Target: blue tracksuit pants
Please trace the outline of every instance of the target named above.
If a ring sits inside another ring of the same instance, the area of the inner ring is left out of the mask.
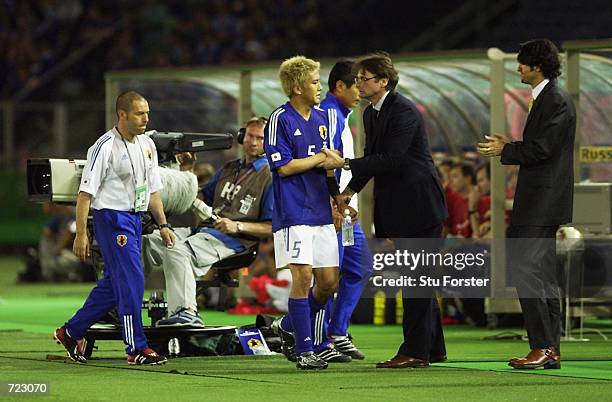
[[[117,308],[123,328],[122,334],[123,340],[126,345],[126,353],[133,355],[147,348],[147,340],[144,334],[141,314],[142,302],[144,295],[144,273],[141,260],[141,220],[140,213],[135,213],[103,209],[93,211],[93,228],[104,262],[104,276],[90,293],[83,306],[66,324],[66,328],[70,336],[75,339],[82,339],[89,328],[113,308]]]

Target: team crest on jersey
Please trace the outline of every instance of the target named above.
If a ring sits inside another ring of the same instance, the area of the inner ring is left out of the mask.
[[[324,140],[328,139],[327,138],[327,127],[323,125],[321,125],[320,127],[319,125],[319,129],[320,137]]]
[[[147,149],[146,155],[148,160],[151,161],[152,161],[152,153],[150,149]]]
[[[124,247],[127,243],[127,236],[125,235],[117,235],[116,241],[117,239],[117,244],[122,247]]]

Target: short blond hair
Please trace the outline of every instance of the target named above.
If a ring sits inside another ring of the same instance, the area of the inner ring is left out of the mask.
[[[306,82],[310,73],[320,70],[320,63],[311,59],[301,56],[295,56],[283,61],[279,69],[279,76],[283,90],[290,99],[293,94],[293,88],[301,85]]]

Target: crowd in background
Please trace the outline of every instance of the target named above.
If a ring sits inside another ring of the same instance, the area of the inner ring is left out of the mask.
[[[10,98],[26,87],[34,85],[37,79],[47,73],[72,54],[81,51],[98,40],[103,40],[84,60],[82,67],[74,70],[65,85],[76,92],[93,78],[99,81],[103,72],[108,70],[254,62],[277,59],[293,55],[296,51],[316,55],[321,54],[321,40],[325,32],[320,16],[322,2],[316,0],[304,1],[290,0],[272,1],[238,0],[229,1],[219,0],[204,1],[116,0],[104,1],[66,0],[16,1],[8,0],[0,4],[0,73],[1,81],[0,98]]]
[[[444,159],[438,165],[438,171],[443,183],[448,210],[448,217],[445,222],[444,232],[447,237],[468,238],[478,239],[483,238],[491,238],[491,224],[490,167],[489,163],[475,164],[469,161],[464,161],[449,159]],[[507,170],[505,193],[508,200],[513,199],[518,170],[512,167]],[[509,222],[509,211],[506,215],[506,222]]]
[[[117,0],[111,1],[45,0],[40,2],[14,1],[0,5],[7,12],[0,12],[0,25],[3,47],[0,51],[4,56],[1,68],[3,78],[2,97],[11,97],[56,66],[58,62],[106,35],[112,35],[111,39],[94,52],[96,62],[87,56],[87,67],[76,82],[87,80],[87,74],[109,70],[144,67],[148,68],[255,61],[283,57],[291,50],[281,47],[282,40],[292,39],[293,43],[306,45],[310,33],[319,30],[319,22],[309,8],[316,6],[317,2],[304,3],[291,1],[267,2],[247,1],[169,1],[145,0],[141,1]],[[301,24],[292,24],[296,19],[301,20]]]
[[[103,97],[103,75],[105,71],[122,69],[211,65],[279,60],[299,53],[319,58],[358,54],[379,49],[382,38],[389,53],[449,49],[443,37],[423,48],[409,48],[408,43],[420,35],[433,29],[448,16],[458,11],[466,2],[459,0],[442,0],[418,4],[418,12],[406,12],[406,2],[363,0],[358,3],[348,0],[323,1],[319,0],[4,0],[0,4],[0,99],[11,99],[27,88],[37,88],[38,81],[52,70],[58,74],[52,80],[55,86],[29,94],[27,99],[72,98],[91,95],[94,89]],[[608,20],[603,0],[593,1],[580,5],[580,16],[589,24],[575,24],[576,14],[563,14],[563,7],[578,7],[568,0],[559,0],[559,6],[552,10],[544,4],[539,6],[525,0],[517,0],[513,6],[459,43],[452,43],[452,49],[489,48],[494,37],[495,46],[510,50],[523,39],[520,27],[528,23],[524,14],[533,18],[532,7],[544,7],[547,24],[534,24],[542,31],[531,34],[565,40],[573,37],[556,38],[553,33],[567,27],[575,39],[609,37]]]
[[[209,65],[279,60],[297,54],[305,54],[319,58],[362,53],[379,49],[382,37],[388,52],[425,51],[449,48],[443,36],[425,48],[406,47],[410,41],[433,29],[448,16],[458,11],[466,2],[459,0],[443,0],[419,3],[418,13],[406,11],[405,2],[365,0],[356,3],[349,0],[324,1],[320,0],[5,0],[0,3],[0,99],[10,99],[30,88],[38,88],[38,80],[51,70],[57,71],[52,89],[32,91],[27,98],[72,98],[92,95],[94,89],[103,97],[102,77],[105,71],[123,69]],[[594,0],[578,6],[569,0],[560,0],[554,9],[525,0],[518,0],[495,19],[487,22],[459,43],[452,42],[452,49],[487,48],[493,44],[503,49],[524,40],[522,28],[537,29],[530,34],[558,40],[609,37],[609,8],[604,0]],[[60,67],[72,55],[77,55],[73,64],[65,68]],[[580,7],[580,13],[564,12],[564,8],[573,9]],[[568,36],[558,37],[559,32],[573,32]]]
[[[491,223],[491,171],[489,162],[475,163],[471,161],[447,158],[437,162],[437,169],[443,183],[448,211],[448,216],[444,223],[444,234],[445,238],[469,239],[476,240],[493,238]],[[484,306],[484,299],[468,298],[444,299],[443,310],[443,323],[447,325],[467,323],[483,326],[487,325],[487,319]],[[506,168],[505,189],[506,200],[511,201],[514,196],[518,172],[517,166],[510,166]],[[505,212],[506,226],[510,222],[511,208],[507,204]],[[470,243],[465,243],[464,247],[470,247]]]

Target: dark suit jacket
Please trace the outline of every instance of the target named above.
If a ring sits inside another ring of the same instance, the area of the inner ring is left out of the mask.
[[[573,195],[573,149],[576,125],[576,113],[570,95],[558,86],[555,80],[551,80],[536,99],[529,114],[523,133],[523,141],[513,142],[504,146],[501,156],[501,164],[520,165],[514,203],[511,224],[519,226],[553,226],[565,224],[572,220]]]
[[[423,230],[442,223],[447,215],[447,210],[443,190],[432,160],[422,117],[413,102],[392,90],[385,99],[378,117],[371,104],[364,112],[364,123],[366,134],[364,157],[350,160],[352,179],[347,187],[358,193],[373,176],[374,179],[374,221],[377,237],[409,237]]]

